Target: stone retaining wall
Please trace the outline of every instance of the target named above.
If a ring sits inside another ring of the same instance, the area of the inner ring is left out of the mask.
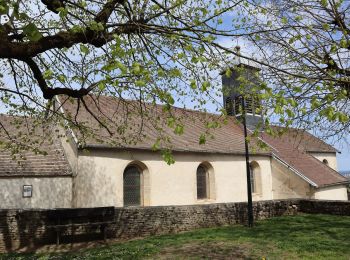
[[[304,213],[317,214],[324,214],[339,215],[350,216],[350,201],[341,201],[311,200],[300,200],[299,205],[299,211]]]
[[[181,206],[140,207],[120,208],[115,208],[115,224],[109,226],[107,231],[109,238],[125,239],[160,234],[164,234],[175,233],[205,227],[212,227],[235,224],[245,224],[247,219],[247,203],[228,203],[226,204],[213,204]],[[8,210],[0,210],[0,251],[11,251],[25,248],[28,251],[33,250],[37,245],[55,243],[55,230],[48,227],[53,224],[48,216],[55,210],[20,210],[10,209]],[[350,202],[319,201],[309,200],[282,200],[278,201],[262,201],[253,203],[255,219],[263,219],[278,216],[297,214],[299,212],[350,215]],[[66,234],[66,241],[72,238],[86,238],[87,234],[92,234],[96,236],[98,230],[78,228],[74,230],[67,230],[62,233]],[[73,209],[79,211],[85,211],[89,209]],[[75,235],[71,237],[69,235],[73,232]]]

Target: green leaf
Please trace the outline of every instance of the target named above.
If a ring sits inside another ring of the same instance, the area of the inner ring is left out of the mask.
[[[133,66],[133,72],[137,75],[141,73],[141,67],[139,63],[135,62],[132,66]]]
[[[322,25],[323,29],[327,31],[330,29],[330,25],[326,23],[325,23],[323,24]]]
[[[44,79],[48,80],[52,79],[53,73],[51,70],[46,70],[43,74]]]
[[[338,49],[336,45],[334,43],[331,47],[330,52],[332,53],[336,53],[337,49]]]
[[[66,80],[66,76],[63,74],[60,74],[60,76],[59,74],[57,78],[60,82],[64,83]]]
[[[282,23],[283,24],[287,24],[288,21],[287,17],[282,17],[281,21]]]
[[[171,117],[167,119],[167,125],[172,128],[174,126],[175,120],[173,117]]]
[[[190,85],[191,89],[195,90],[197,88],[196,83],[196,82],[193,78],[190,82]]]
[[[154,151],[158,151],[160,148],[160,139],[155,140],[157,141],[152,145],[152,150]]]
[[[89,29],[97,32],[99,31],[103,31],[105,29],[103,24],[100,22],[92,21],[89,25]]]
[[[165,75],[165,71],[163,69],[159,68],[157,72],[158,72],[158,76],[160,77],[164,77]]]
[[[346,114],[338,112],[339,113],[338,118],[339,122],[343,123],[347,123],[349,120],[349,118]]]
[[[201,145],[206,143],[206,138],[205,134],[201,134],[199,140],[199,144]]]
[[[202,84],[202,88],[200,89],[204,92],[207,91],[210,86],[210,83],[208,81],[204,81]]]
[[[184,132],[184,126],[179,124],[177,124],[174,130],[174,133],[178,135],[182,135]]]
[[[140,87],[144,87],[146,84],[146,82],[142,80],[136,80],[135,83],[136,86]]]
[[[83,44],[80,44],[80,51],[85,54],[88,54],[90,51],[88,47]]]
[[[9,8],[7,4],[5,3],[1,3],[0,6],[0,15],[7,14],[9,10]]]
[[[62,19],[66,17],[68,13],[68,10],[63,7],[60,7],[56,9],[59,13],[60,18]]]
[[[173,77],[181,77],[182,75],[181,71],[179,69],[175,68],[170,71],[170,75]]]
[[[39,31],[37,27],[34,23],[30,23],[23,28],[23,33],[27,36],[29,40],[33,41],[37,41],[41,39],[43,37],[41,33]]]
[[[103,91],[106,87],[106,85],[102,82],[101,81],[98,85],[99,90]]]
[[[347,43],[346,39],[342,39],[340,42],[340,47],[343,48],[347,48]]]
[[[81,1],[80,0],[79,5],[84,8],[88,6],[87,5],[86,1]]]
[[[118,61],[116,65],[121,71],[124,75],[125,74],[127,73],[127,68],[124,64],[119,61]]]
[[[165,150],[162,152],[162,156],[165,162],[169,165],[174,164],[175,162],[175,161],[172,154],[170,150]]]

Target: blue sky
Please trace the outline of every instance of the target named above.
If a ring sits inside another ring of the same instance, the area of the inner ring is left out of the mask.
[[[327,142],[333,146],[341,152],[337,154],[338,170],[341,171],[350,171],[350,136],[348,132],[344,137],[336,141],[337,142],[331,141]],[[241,51],[245,52],[244,54],[253,58],[257,58],[259,51],[255,48],[247,41],[241,38],[235,38],[219,37],[217,42],[222,45],[229,48],[233,48],[238,45],[241,47]],[[232,16],[226,15],[224,18],[224,22],[221,26],[225,29],[228,29],[228,25],[232,22]]]
[[[337,154],[338,166],[338,170],[341,171],[350,171],[350,145],[348,144],[346,144],[346,140],[342,139],[344,140],[340,140],[340,142],[335,145],[336,148],[341,151],[340,155],[339,153]]]

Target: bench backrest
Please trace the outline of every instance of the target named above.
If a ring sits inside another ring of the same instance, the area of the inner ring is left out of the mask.
[[[96,208],[85,208],[63,209],[57,209],[49,211],[47,216],[49,220],[53,224],[77,223],[89,223],[100,222],[113,221],[115,214],[114,207],[100,207]]]

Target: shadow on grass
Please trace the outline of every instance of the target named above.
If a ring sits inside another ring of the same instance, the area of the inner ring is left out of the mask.
[[[239,250],[241,246],[252,252],[247,252],[248,256],[261,256],[263,255],[278,259],[286,258],[326,258],[349,259],[350,253],[350,217],[344,216],[314,215],[299,215],[295,216],[279,217],[257,222],[254,228],[249,228],[241,226],[236,226],[202,229],[181,234],[157,236],[144,239],[114,244],[68,253],[18,254],[9,254],[0,256],[0,259],[38,259],[39,256],[45,259],[108,259],[114,258],[133,259],[137,259],[161,255],[170,248],[177,249],[169,251],[177,253],[181,251],[183,247],[187,249],[182,252],[188,252],[188,245],[193,244],[194,248],[198,248],[198,244],[202,245],[206,250],[211,247],[215,249],[219,243],[223,250],[222,257],[228,256],[229,252],[225,249],[230,248]],[[201,256],[199,251],[197,256]],[[187,255],[179,255],[183,257]]]

